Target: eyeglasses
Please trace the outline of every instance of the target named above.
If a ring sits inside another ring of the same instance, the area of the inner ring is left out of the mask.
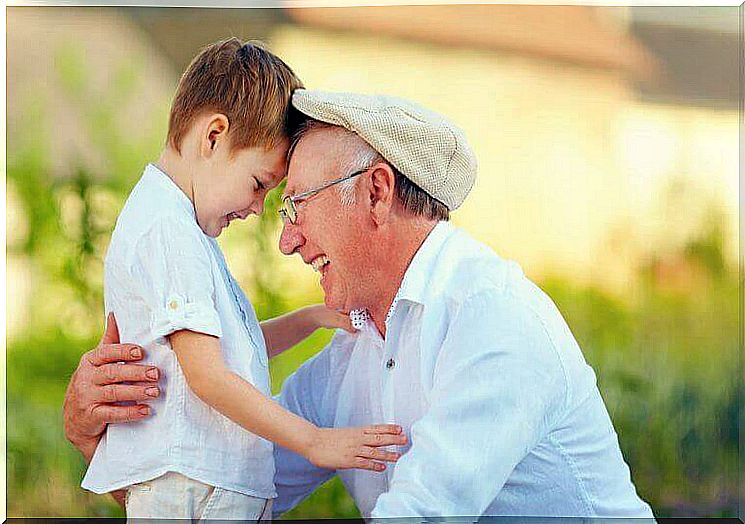
[[[368,167],[341,178],[335,179],[325,183],[317,188],[309,190],[299,194],[291,196],[285,196],[282,200],[281,206],[277,211],[285,224],[295,224],[297,220],[297,212],[296,203],[306,200],[323,190],[327,188],[345,181],[365,173],[372,168]]]

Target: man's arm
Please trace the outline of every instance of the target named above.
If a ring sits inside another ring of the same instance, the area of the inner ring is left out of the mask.
[[[150,408],[144,402],[161,394],[157,386],[159,368],[131,363],[143,359],[144,351],[140,346],[120,343],[115,319],[113,313],[108,316],[105,333],[98,346],[84,354],[72,376],[66,392],[63,409],[64,429],[66,437],[83,455],[89,463],[108,423],[130,422],[143,419],[150,415]],[[123,492],[112,492],[118,503],[123,504]],[[136,401],[136,405],[126,406],[116,405],[122,401]]]
[[[494,499],[515,467],[546,434],[561,411],[566,393],[566,383],[557,353],[541,321],[528,306],[514,298],[502,295],[495,290],[481,293],[467,300],[453,318],[435,366],[430,408],[424,416],[411,427],[412,448],[399,460],[388,492],[380,496],[372,513],[372,518],[418,516],[480,516]]]
[[[306,362],[294,373],[285,380],[281,392],[275,399],[286,409],[306,419],[320,427],[332,427],[335,413],[338,388],[336,377],[341,370],[335,369],[336,373],[332,373],[332,356],[343,352],[343,346],[354,342],[354,338],[344,333],[338,332],[331,342],[318,354]],[[316,489],[335,475],[335,471],[317,467],[301,456],[279,446],[274,446],[275,469],[275,484],[278,496],[273,503],[273,519],[292,509],[305,499]]]

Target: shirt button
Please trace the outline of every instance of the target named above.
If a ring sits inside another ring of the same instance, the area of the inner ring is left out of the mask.
[[[392,358],[390,358],[386,363],[386,368],[389,370],[393,369],[395,366],[395,360]]]
[[[177,301],[173,300],[169,302],[169,307],[171,310],[175,310],[178,308],[178,304]]]

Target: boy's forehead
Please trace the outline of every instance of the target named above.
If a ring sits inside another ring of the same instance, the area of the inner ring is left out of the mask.
[[[285,179],[287,175],[287,170],[285,165],[280,169],[275,170],[270,173],[271,181],[277,184],[281,183]]]

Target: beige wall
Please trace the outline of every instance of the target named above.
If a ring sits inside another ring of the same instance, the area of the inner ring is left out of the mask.
[[[67,176],[80,159],[95,172],[103,170],[108,160],[100,155],[101,144],[113,137],[97,136],[88,124],[100,115],[102,109],[110,109],[121,117],[115,119],[113,130],[127,140],[137,141],[160,136],[167,127],[167,108],[179,75],[128,16],[117,9],[107,8],[30,8],[8,8],[7,17],[7,121],[9,154],[30,140],[44,140],[50,151],[51,166],[57,176]],[[45,115],[44,123],[35,119],[39,113]]]

